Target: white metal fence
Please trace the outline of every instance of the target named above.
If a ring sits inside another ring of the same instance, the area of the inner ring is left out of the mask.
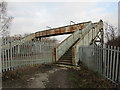
[[[103,47],[93,46],[83,46],[79,48],[79,54],[80,58],[79,56],[80,61],[84,63],[88,68],[96,72],[97,72],[109,80],[116,84],[119,84],[120,86],[120,48],[115,46],[104,45]]]
[[[55,45],[56,44],[52,42],[48,42],[34,41],[31,41],[27,42],[21,44],[19,41],[18,43],[13,45],[10,42],[9,45],[5,46],[2,47],[1,52],[2,69],[2,72],[5,72],[6,71],[15,69],[21,67],[28,65],[44,64],[48,63],[52,63],[53,61],[53,53]]]

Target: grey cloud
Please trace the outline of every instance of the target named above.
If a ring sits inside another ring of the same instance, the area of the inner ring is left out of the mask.
[[[40,3],[11,3],[9,7],[9,14],[13,15],[15,17],[13,21],[13,23],[11,29],[11,33],[13,34],[17,33],[18,34],[29,32],[33,32],[42,30],[46,29],[46,26],[50,26],[54,28],[54,27],[58,27],[70,24],[70,20],[72,20],[76,22],[77,23],[91,20],[92,21],[98,21],[99,19],[103,19],[107,21],[107,20],[112,23],[115,24],[117,23],[117,17],[115,13],[110,13],[106,11],[104,7],[97,7],[97,3],[62,3],[42,3],[38,2]]]

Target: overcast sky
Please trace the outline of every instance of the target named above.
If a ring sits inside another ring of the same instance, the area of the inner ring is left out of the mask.
[[[39,1],[35,2],[31,1],[33,2],[8,2],[8,15],[14,17],[10,31],[11,31],[11,35],[17,34],[32,33],[36,32],[37,31],[41,31],[47,29],[46,26],[49,26],[53,28],[62,26],[69,25],[71,20],[77,23],[89,21],[95,22],[100,20],[101,19],[104,21],[108,22],[113,25],[117,27],[118,21],[118,2],[101,2],[97,1],[93,2],[37,2]],[[61,37],[62,36],[57,37],[60,41],[60,39],[64,39],[66,37],[65,35]]]

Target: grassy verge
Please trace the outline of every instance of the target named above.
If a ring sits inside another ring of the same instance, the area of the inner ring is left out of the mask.
[[[69,76],[69,81],[72,82],[73,87],[78,88],[114,88],[116,87],[112,86],[112,84],[106,80],[97,73],[90,70],[85,66],[84,65],[80,65],[81,69],[82,70],[72,70],[72,69],[68,72]]]

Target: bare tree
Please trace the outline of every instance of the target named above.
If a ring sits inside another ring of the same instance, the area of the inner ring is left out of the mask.
[[[117,28],[112,25],[111,25],[106,22],[104,24],[105,33],[104,31],[105,35],[105,38],[107,42],[111,40],[115,40],[118,34],[117,35],[118,31],[117,33]]]
[[[9,35],[10,34],[9,29],[11,22],[13,18],[14,17],[8,16],[7,15],[7,2],[2,1],[1,3],[0,1],[0,32],[3,38],[3,42],[5,42],[2,44],[6,44],[7,42],[7,38]]]

